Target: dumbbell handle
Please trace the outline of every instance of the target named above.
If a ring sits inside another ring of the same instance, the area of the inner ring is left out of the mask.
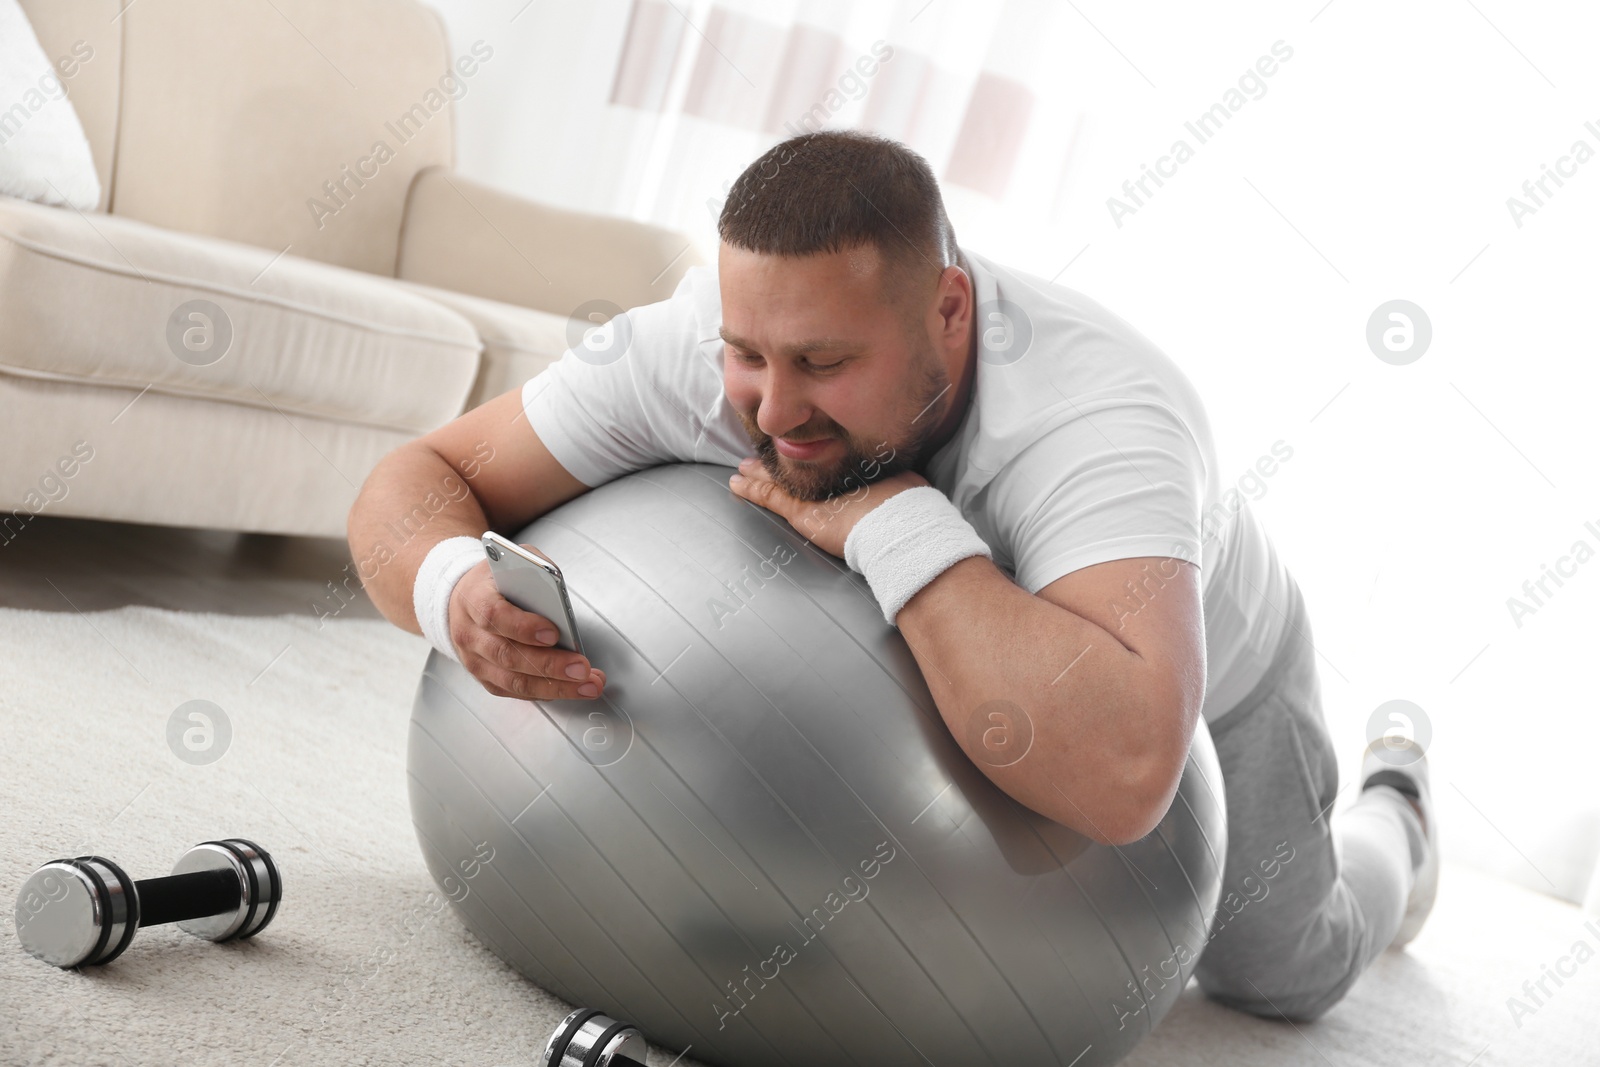
[[[138,880],[135,885],[139,901],[139,928],[172,923],[221,914],[236,909],[239,905],[241,889],[237,873],[233,870],[217,869]]]

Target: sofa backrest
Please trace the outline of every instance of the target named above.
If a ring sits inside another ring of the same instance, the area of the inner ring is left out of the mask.
[[[65,84],[90,142],[103,188],[101,210],[171,229],[214,236],[392,277],[406,198],[414,174],[431,165],[453,165],[453,117],[448,72],[454,59],[439,17],[415,0],[281,0],[251,4],[197,0],[21,0],[48,57],[76,57]]]

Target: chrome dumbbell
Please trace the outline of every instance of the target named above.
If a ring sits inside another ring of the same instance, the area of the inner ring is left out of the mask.
[[[580,1009],[567,1016],[557,1027],[548,1041],[540,1067],[645,1067],[647,1045],[640,1031],[631,1025],[617,1021],[595,1009]]]
[[[119,956],[130,945],[137,928],[172,923],[191,935],[216,942],[250,937],[269,925],[275,914],[283,891],[278,870],[268,853],[250,840],[236,838],[200,843],[180,857],[169,876],[134,881],[113,861],[95,855],[52,861],[41,866],[23,884],[16,907],[16,928],[20,945],[36,957],[63,968],[105,964]]]

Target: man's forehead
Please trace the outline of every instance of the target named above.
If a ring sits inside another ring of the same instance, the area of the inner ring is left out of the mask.
[[[719,242],[719,260],[723,266],[735,269],[780,270],[837,272],[858,279],[875,276],[883,264],[882,251],[873,243],[863,243],[836,251],[794,255],[760,252]]]

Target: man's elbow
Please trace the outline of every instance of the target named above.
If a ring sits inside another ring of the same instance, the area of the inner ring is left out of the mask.
[[[1158,826],[1168,812],[1175,796],[1187,755],[1186,746],[1181,756],[1162,755],[1149,757],[1138,770],[1123,776],[1120,787],[1111,790],[1101,814],[1088,836],[1097,843],[1114,846],[1129,845],[1144,838]]]
[[[1099,844],[1118,847],[1132,844],[1144,838],[1158,825],[1165,813],[1166,808],[1156,809],[1148,807],[1138,808],[1131,804],[1124,804],[1121,810],[1096,826],[1095,831],[1086,835]]]

